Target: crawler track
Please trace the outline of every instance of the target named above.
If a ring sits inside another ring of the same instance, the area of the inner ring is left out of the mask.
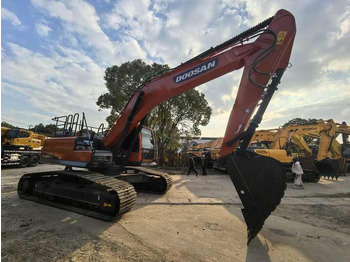
[[[22,176],[18,184],[18,193],[21,198],[47,205],[56,207],[99,219],[107,221],[111,220],[129,211],[136,202],[136,193],[133,186],[127,182],[97,173],[82,171],[52,171],[45,172],[26,174]]]
[[[172,180],[171,176],[164,172],[159,171],[143,167],[133,166],[125,166],[125,171],[132,170],[135,172],[141,172],[141,176],[145,176],[146,183],[133,183],[133,185],[137,191],[149,192],[152,193],[163,194],[165,193],[171,188],[172,184]],[[129,175],[123,175],[119,178],[123,180],[129,181],[128,176]],[[131,180],[130,183],[132,183]]]

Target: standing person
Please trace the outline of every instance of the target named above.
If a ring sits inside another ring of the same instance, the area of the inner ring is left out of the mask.
[[[202,175],[205,176],[207,175],[206,168],[207,161],[206,158],[205,154],[203,153],[201,157],[202,171]]]
[[[303,189],[303,183],[302,179],[303,171],[300,163],[297,158],[293,158],[292,173],[296,174],[295,175],[294,186],[294,188],[299,189],[299,188]]]
[[[195,163],[194,159],[192,155],[190,155],[188,161],[189,167],[187,175],[191,175],[190,174],[192,170],[195,172],[196,176],[198,176],[198,173],[195,168]]]

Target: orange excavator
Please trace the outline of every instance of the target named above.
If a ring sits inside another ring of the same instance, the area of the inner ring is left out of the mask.
[[[237,69],[244,68],[242,78],[234,105],[230,115],[219,158],[226,163],[227,169],[244,207],[242,211],[248,229],[248,243],[256,236],[263,226],[264,222],[280,202],[286,187],[285,170],[281,163],[271,158],[255,154],[246,150],[255,131],[262,120],[263,115],[288,65],[296,32],[295,20],[292,14],[285,10],[279,10],[274,16],[225,42],[200,54],[176,67],[160,73],[147,80],[135,91],[117,120],[103,136],[95,136],[93,132],[88,136],[81,136],[85,128],[81,127],[81,132],[69,128],[62,132],[63,136],[47,139],[42,150],[42,161],[65,165],[67,170],[26,174],[21,177],[18,186],[18,194],[22,198],[58,207],[101,219],[110,220],[130,210],[136,199],[135,189],[151,192],[164,193],[171,187],[171,177],[166,174],[138,166],[142,159],[140,133],[146,122],[148,113],[155,107],[166,100]],[[76,170],[75,167],[86,167],[89,171]]]

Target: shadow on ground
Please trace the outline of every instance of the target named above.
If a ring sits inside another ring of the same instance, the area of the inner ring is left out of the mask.
[[[102,221],[67,211],[21,199],[17,196],[17,184],[20,177],[25,173],[36,172],[44,167],[44,164],[39,167],[22,169],[20,168],[6,168],[2,170],[1,223],[2,228],[1,233],[1,237],[2,247],[1,251],[2,261],[51,261],[66,260],[89,261],[117,261],[121,260],[134,261],[159,261],[164,260],[161,254],[145,245],[121,225],[119,219],[109,222]],[[55,169],[55,167],[46,166],[46,170]]]

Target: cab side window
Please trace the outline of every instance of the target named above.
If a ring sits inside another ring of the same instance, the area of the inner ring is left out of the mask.
[[[30,133],[24,131],[20,131],[18,135],[18,138],[26,138],[30,136]]]

